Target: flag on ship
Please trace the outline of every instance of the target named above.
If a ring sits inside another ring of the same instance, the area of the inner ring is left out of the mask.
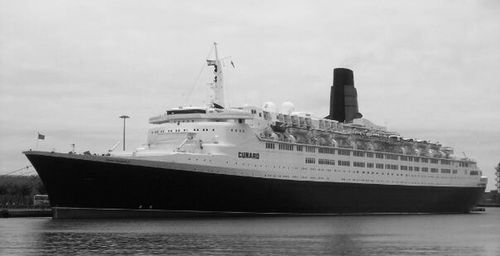
[[[44,135],[40,133],[38,133],[38,140],[44,140],[45,139],[45,135]]]

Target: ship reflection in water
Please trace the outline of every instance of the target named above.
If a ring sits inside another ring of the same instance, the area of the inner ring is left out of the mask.
[[[7,255],[83,255],[122,254],[214,255],[500,255],[500,208],[488,208],[486,212],[477,214],[443,215],[348,216],[322,217],[284,217],[181,219],[145,220],[54,220],[45,218],[11,219],[0,219],[0,255]]]

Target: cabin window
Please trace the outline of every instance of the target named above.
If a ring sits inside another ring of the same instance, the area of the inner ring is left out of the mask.
[[[335,165],[335,160],[327,159],[318,159],[318,164],[327,165]]]
[[[318,148],[318,153],[329,154],[335,154],[335,149],[331,148]]]
[[[359,157],[364,157],[365,153],[364,155],[364,152],[358,151],[353,151],[353,155]]]
[[[436,159],[430,159],[430,162],[433,164],[437,164],[438,162],[438,160]]]
[[[315,147],[310,146],[306,146],[306,152],[316,153],[314,152],[316,152]]]
[[[377,169],[384,169],[384,165],[380,163],[377,163],[376,166]]]
[[[387,154],[386,155],[386,159],[398,160],[398,156],[397,155]]]
[[[419,171],[419,167],[413,167],[414,171],[418,172]]]
[[[290,144],[286,144],[278,143],[278,146],[279,150],[287,150],[292,151],[293,149],[293,145]]]
[[[269,149],[275,149],[275,144],[271,142],[266,142],[266,148]]]
[[[376,158],[383,159],[384,158],[382,153],[377,153],[375,154]]]
[[[428,168],[426,167],[422,167],[422,172],[428,172]]]
[[[350,151],[349,150],[345,150],[339,149],[338,152],[339,155],[343,155],[350,156]]]
[[[365,167],[365,163],[363,162],[353,162],[353,166],[358,167]]]
[[[475,176],[480,174],[479,173],[478,171],[470,171],[469,175],[470,174],[471,176]]]
[[[373,168],[374,166],[374,164],[372,163],[367,163],[367,168]]]
[[[386,169],[397,170],[398,170],[398,165],[390,164],[386,164],[385,167]]]
[[[459,166],[462,167],[468,167],[468,163],[463,162],[459,162]]]
[[[305,163],[308,164],[314,164],[315,162],[315,158],[305,158]]]
[[[296,148],[297,151],[303,151],[303,146],[301,145],[297,145]]]
[[[451,172],[451,170],[449,169],[441,169],[441,173],[450,174]]]
[[[346,161],[338,160],[338,165],[341,166],[350,166],[350,161]]]
[[[408,170],[407,166],[402,166],[404,165],[400,166],[400,169],[403,170]]]
[[[367,152],[366,155],[366,157],[373,158],[373,153],[369,152]]]
[[[436,168],[431,168],[431,173],[437,173],[438,171],[438,169]]]

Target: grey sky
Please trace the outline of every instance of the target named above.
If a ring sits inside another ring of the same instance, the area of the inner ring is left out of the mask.
[[[279,104],[287,100],[294,102],[297,109],[315,113],[319,116],[327,115],[332,68],[341,66],[354,69],[359,96],[360,110],[365,117],[409,137],[428,139],[454,147],[458,156],[463,151],[477,160],[489,179],[489,188],[493,188],[493,168],[500,160],[500,7],[498,1],[254,1],[0,1],[0,144],[0,173],[19,168],[29,163],[20,152],[35,147],[37,130],[48,135],[38,148],[69,151],[71,143],[76,143],[77,151],[103,152],[120,139],[122,124],[119,115],[128,113],[128,148],[137,147],[145,141],[148,117],[161,113],[167,108],[186,104],[200,105],[207,101],[207,68],[196,84],[196,79],[213,41],[219,42],[221,55],[231,56],[237,69],[226,67],[226,101],[232,106],[246,104],[259,105],[267,100]]]

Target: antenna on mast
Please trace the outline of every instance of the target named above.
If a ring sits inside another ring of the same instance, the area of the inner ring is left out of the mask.
[[[216,108],[224,108],[225,104],[224,102],[223,81],[223,75],[221,61],[219,58],[218,53],[217,44],[218,43],[214,42],[215,58],[215,60],[207,60],[207,65],[209,66],[213,66],[214,68],[214,78],[212,83],[210,83],[211,87],[214,92],[214,96],[211,102],[212,106]]]

